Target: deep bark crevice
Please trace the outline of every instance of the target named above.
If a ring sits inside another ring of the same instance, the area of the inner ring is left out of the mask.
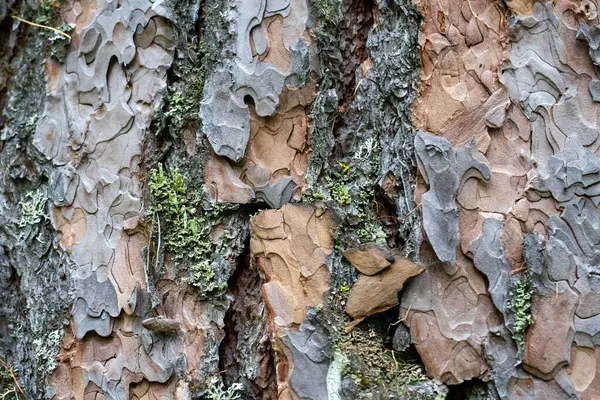
[[[497,394],[491,382],[484,382],[479,379],[473,379],[457,385],[448,385],[449,391],[445,400],[483,399],[493,399],[497,398]]]
[[[373,25],[373,8],[375,5],[375,0],[343,0],[342,5],[342,14],[343,18],[340,25],[340,38],[339,45],[342,56],[340,68],[342,77],[341,81],[342,87],[340,105],[340,109],[345,110],[353,100],[356,86],[358,83],[356,80],[356,70],[363,62],[369,58],[369,52],[367,46],[367,40],[369,31]]]
[[[233,299],[225,317],[224,324],[225,335],[221,343],[219,351],[219,370],[223,371],[222,376],[227,387],[238,381],[245,385],[244,399],[277,399],[276,373],[274,356],[269,337],[269,331],[266,307],[262,295],[262,287],[263,281],[251,259],[250,250],[250,242],[249,237],[245,244],[244,252],[240,257],[236,268],[228,283]],[[256,353],[248,354],[254,348]],[[256,365],[249,364],[257,361]]]

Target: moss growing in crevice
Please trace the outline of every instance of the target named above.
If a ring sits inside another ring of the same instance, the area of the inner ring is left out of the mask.
[[[206,299],[219,299],[227,290],[227,284],[244,249],[244,244],[249,235],[249,220],[247,211],[237,206],[211,202],[203,187],[205,155],[210,149],[207,139],[201,135],[200,106],[203,99],[205,78],[208,73],[215,68],[225,54],[232,38],[226,12],[228,2],[224,0],[169,0],[164,4],[171,9],[174,28],[178,31],[174,61],[167,74],[167,90],[157,111],[151,127],[152,134],[146,137],[146,147],[143,168],[151,171],[146,200],[148,205],[145,218],[151,232],[151,242],[148,248],[146,269],[150,283],[164,274],[164,260],[172,261],[179,279],[195,287],[199,296]],[[158,304],[158,297],[153,294],[153,304]]]
[[[191,79],[188,86],[183,89],[174,86],[170,86],[162,104],[162,108],[158,114],[158,119],[159,129],[167,129],[171,132],[176,133],[180,132],[185,127],[194,127],[198,125],[199,121],[198,111],[203,97],[204,81],[205,72],[203,67],[196,67],[190,70]]]
[[[177,32],[177,41],[174,60],[167,76],[167,89],[158,108],[151,126],[152,135],[146,137],[146,156],[143,163],[145,168],[149,170],[155,168],[159,162],[169,165],[171,169],[177,168],[186,175],[187,185],[192,189],[201,192],[204,181],[204,164],[206,153],[211,150],[208,141],[201,133],[201,124],[199,113],[204,94],[204,86],[207,73],[214,69],[226,53],[233,36],[229,31],[229,22],[225,13],[228,4],[226,0],[167,0],[165,4],[172,11],[173,25]]]
[[[335,352],[343,356],[342,378],[344,395],[359,400],[387,398],[397,398],[431,400],[437,400],[444,399],[448,389],[439,382],[435,382],[428,378],[424,368],[418,359],[418,355],[412,347],[403,352],[391,349],[391,335],[394,330],[393,320],[396,314],[393,310],[370,318],[354,328],[351,332],[338,335],[333,335]]]
[[[211,299],[220,297],[227,289],[227,285],[248,234],[249,225],[247,215],[236,205],[226,205],[210,202],[203,188],[204,178],[203,162],[209,147],[206,138],[201,136],[200,105],[203,99],[206,73],[216,67],[231,36],[228,30],[229,22],[226,17],[226,0],[170,0],[165,3],[172,11],[174,27],[177,31],[177,42],[174,60],[167,77],[168,88],[157,111],[151,129],[155,134],[148,137],[144,165],[150,171],[147,222],[151,227],[151,237],[149,273],[156,278],[164,272],[163,261],[166,251],[182,280],[196,288],[200,297]]]

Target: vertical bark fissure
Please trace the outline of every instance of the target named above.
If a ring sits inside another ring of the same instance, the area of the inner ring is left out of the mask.
[[[224,329],[225,335],[221,343],[219,354],[219,370],[223,372],[224,381],[228,386],[240,381],[244,386],[244,399],[277,399],[277,393],[274,355],[269,338],[269,330],[267,312],[262,293],[263,281],[251,259],[249,237],[236,269],[228,283],[233,298],[224,320]]]
[[[55,65],[57,61],[50,55],[63,44],[51,44],[49,33],[14,21],[11,13],[31,20],[41,12],[24,3],[9,2],[6,9],[0,6],[0,167],[0,290],[2,294],[2,306],[0,312],[0,358],[12,366],[28,398],[42,398],[49,394],[47,379],[57,366],[55,357],[58,353],[70,303],[70,271],[68,258],[60,249],[57,233],[50,223],[49,189],[55,170],[32,144],[37,121],[43,110],[47,85],[44,67]]]

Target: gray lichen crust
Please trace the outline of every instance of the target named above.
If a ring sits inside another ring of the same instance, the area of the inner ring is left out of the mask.
[[[12,368],[28,398],[40,398],[51,395],[47,379],[58,364],[55,358],[59,353],[72,299],[70,295],[70,258],[60,249],[60,241],[49,217],[50,205],[48,198],[52,168],[32,145],[32,137],[44,105],[44,98],[47,82],[44,75],[44,66],[55,62],[52,53],[61,49],[64,40],[51,41],[52,34],[33,29],[23,23],[15,22],[10,15],[28,18],[43,16],[44,10],[36,9],[36,3],[9,1],[0,3],[0,39],[0,170],[0,314],[0,358],[3,362],[0,368],[0,396],[13,397],[19,393],[6,365]]]

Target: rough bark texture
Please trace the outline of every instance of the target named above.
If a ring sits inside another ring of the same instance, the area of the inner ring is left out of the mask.
[[[600,208],[600,113],[600,22],[595,1],[469,0],[95,0],[0,0],[0,391],[0,399],[213,399],[595,399],[600,397]]]

